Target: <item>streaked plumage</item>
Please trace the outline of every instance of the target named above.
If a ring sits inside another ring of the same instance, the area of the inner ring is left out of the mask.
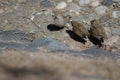
[[[81,37],[84,37],[89,36],[89,32],[86,27],[85,27],[83,23],[79,23],[76,21],[71,21],[71,23],[73,30],[74,33]]]
[[[103,39],[107,38],[107,36],[104,29],[100,23],[96,20],[92,20],[91,22],[91,26],[90,31],[91,35],[92,35],[100,40]]]

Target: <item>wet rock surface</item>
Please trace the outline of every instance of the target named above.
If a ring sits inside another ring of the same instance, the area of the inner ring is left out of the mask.
[[[120,73],[119,69],[120,65],[120,43],[119,45],[120,39],[120,0],[60,0],[16,0],[0,0],[0,57],[0,80],[39,80],[96,80],[116,80],[120,79]],[[70,22],[71,20],[76,21],[79,23],[85,23],[85,27],[89,30],[91,26],[90,20],[97,19],[103,27],[109,39],[104,39],[103,45],[102,47],[99,47],[95,44],[100,44],[93,38],[82,38],[74,33],[72,26]]]

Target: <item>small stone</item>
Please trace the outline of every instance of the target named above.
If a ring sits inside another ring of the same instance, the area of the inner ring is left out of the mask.
[[[61,3],[57,4],[56,9],[63,9],[68,6],[67,5],[65,2],[64,2],[59,2]]]
[[[79,5],[81,6],[85,6],[89,4],[90,4],[91,1],[89,0],[79,0]]]
[[[120,37],[120,28],[111,28],[111,31],[112,35],[119,35]]]
[[[53,7],[54,6],[52,2],[49,0],[40,0],[40,6],[43,7],[50,8],[48,7]]]
[[[103,0],[102,3],[102,5],[108,6],[112,5],[113,1],[111,0]]]
[[[95,12],[99,15],[101,15],[105,14],[107,9],[109,9],[105,6],[100,6],[95,8]]]
[[[76,4],[74,3],[70,3],[72,4],[68,4],[67,10],[69,10],[71,12],[75,12],[80,10],[82,8],[80,7]]]
[[[28,0],[16,0],[20,3],[24,3]]]
[[[116,11],[112,12],[112,17],[115,18],[120,18],[120,11]]]
[[[97,14],[93,13],[87,13],[89,14],[85,14],[83,20],[84,18],[85,23],[89,24],[88,25],[88,29],[89,28],[91,27],[89,26],[90,24],[91,26],[90,21],[95,19],[99,19],[99,16]]]
[[[65,22],[62,16],[61,15],[57,15],[55,19],[54,20],[54,24],[60,27],[64,27],[65,26]]]
[[[74,1],[72,0],[67,0],[67,2],[71,3],[72,2]]]
[[[95,7],[100,5],[100,4],[99,0],[93,0],[90,5],[90,6]]]

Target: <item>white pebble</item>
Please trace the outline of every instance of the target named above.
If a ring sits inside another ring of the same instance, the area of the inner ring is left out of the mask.
[[[74,1],[72,0],[67,0],[67,2],[71,3],[72,2]]]
[[[120,18],[120,11],[116,11],[112,12],[112,17],[115,18]]]
[[[100,4],[99,0],[93,0],[90,4],[90,6],[95,7],[99,6]]]
[[[33,21],[33,20],[35,17],[36,16],[31,16],[30,20]]]
[[[95,8],[95,12],[99,15],[101,15],[105,14],[107,9],[109,9],[105,6],[100,6]]]
[[[8,20],[5,20],[5,23],[8,23]]]
[[[61,3],[57,4],[56,9],[63,9],[68,5],[64,2],[59,2]]]
[[[80,6],[84,6],[88,5],[91,1],[92,0],[79,0],[79,4]]]

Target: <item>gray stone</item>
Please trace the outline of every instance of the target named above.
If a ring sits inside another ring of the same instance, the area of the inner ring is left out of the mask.
[[[61,2],[57,4],[56,9],[64,9],[66,6],[67,8],[67,6],[66,2]]]
[[[67,46],[61,42],[56,40],[54,40],[50,38],[41,38],[43,39],[38,39],[33,41],[32,43],[28,45],[27,49],[30,50],[35,50],[39,47],[41,47],[53,52],[57,52],[61,51],[65,52],[63,51],[67,50]]]
[[[95,7],[100,5],[100,1],[98,0],[94,0],[90,3],[92,4],[89,4],[90,6]]]
[[[81,6],[85,6],[89,4],[90,4],[91,0],[79,0],[79,5]]]
[[[113,3],[113,1],[111,0],[103,0],[102,3],[103,5],[108,6],[112,5]]]
[[[54,24],[60,27],[64,27],[66,23],[65,22],[64,18],[60,15],[57,15],[55,19],[54,20]]]
[[[67,0],[67,2],[71,3],[72,2],[74,1],[72,0]]]
[[[72,3],[68,4],[68,5],[67,9],[72,12],[78,11],[82,8],[77,5],[78,4],[73,3]]]
[[[115,18],[120,18],[120,11],[113,11],[112,13],[112,17]]]
[[[95,8],[95,12],[99,15],[103,16],[103,15],[107,12],[105,11],[109,9],[105,6],[101,5],[102,6],[99,6]]]
[[[120,28],[111,28],[111,31],[112,35],[120,35]]]
[[[40,6],[46,8],[53,7],[54,6],[53,2],[52,2],[49,0],[40,0]]]

